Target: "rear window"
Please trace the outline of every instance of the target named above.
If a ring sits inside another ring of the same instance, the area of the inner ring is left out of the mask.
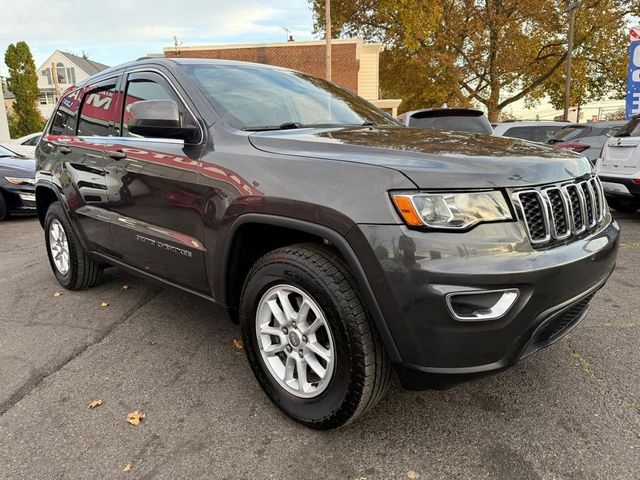
[[[421,118],[414,116],[410,118],[408,126],[414,128],[431,128],[449,131],[461,131],[475,133],[491,134],[493,131],[490,124],[484,115],[477,115],[473,116],[465,115],[441,115],[437,116],[430,116]]]
[[[520,127],[512,127],[502,135],[506,137],[517,138],[537,142],[545,143],[562,127],[558,126],[524,126]]]
[[[615,135],[615,137],[636,137],[640,136],[640,116],[633,118],[618,131]]]
[[[565,142],[576,139],[584,137],[588,135],[591,129],[590,127],[582,126],[569,126],[562,128],[558,131],[549,139],[549,143],[556,143]]]

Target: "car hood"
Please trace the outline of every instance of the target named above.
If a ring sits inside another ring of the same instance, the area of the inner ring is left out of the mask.
[[[421,188],[457,188],[520,187],[565,181],[590,173],[592,168],[587,158],[569,151],[521,140],[478,134],[398,127],[371,128],[367,127],[346,127],[348,128],[283,130],[253,133],[248,137],[254,147],[267,152],[362,163],[391,168],[403,173]]]
[[[23,178],[35,178],[35,160],[31,159],[16,157],[0,157],[0,175],[5,176]]]

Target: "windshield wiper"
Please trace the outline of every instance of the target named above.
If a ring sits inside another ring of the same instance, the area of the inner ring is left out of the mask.
[[[299,122],[292,122],[283,123],[277,126],[264,126],[246,127],[241,130],[246,131],[266,131],[283,130],[303,128],[335,128],[346,127],[369,126],[377,126],[377,124],[368,121],[361,124],[334,124],[330,123],[324,124],[303,124]]]
[[[286,122],[276,126],[266,126],[246,127],[241,130],[246,131],[261,131],[282,130],[301,128],[305,126],[298,122]]]

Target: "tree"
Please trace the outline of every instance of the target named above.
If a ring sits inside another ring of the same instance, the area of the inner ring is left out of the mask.
[[[40,131],[44,126],[44,121],[37,108],[37,102],[39,95],[36,68],[32,55],[28,46],[24,41],[9,45],[5,54],[5,62],[9,70],[9,76],[7,80],[7,88],[16,96],[12,107],[13,113],[10,120],[10,133],[13,138]]]
[[[548,95],[556,107],[562,104],[563,94],[567,20],[565,0],[343,0],[332,6],[333,28],[337,35],[358,36],[383,43],[385,47],[381,57],[381,87],[384,93],[403,98],[402,110],[438,105],[444,101],[461,105],[480,104],[486,108],[491,121],[497,120],[504,108],[522,99],[533,104]],[[640,2],[636,0],[582,0],[576,19],[574,49],[573,100],[578,104],[613,93],[623,95],[628,52],[627,23],[632,15],[640,15]],[[311,0],[314,13],[316,33],[324,29],[324,0]]]

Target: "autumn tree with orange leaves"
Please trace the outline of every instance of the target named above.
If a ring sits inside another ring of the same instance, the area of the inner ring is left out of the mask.
[[[342,0],[332,2],[332,20],[334,36],[350,37],[360,36],[369,41],[383,42],[384,48],[381,58],[381,87],[386,97],[404,98],[401,110],[439,106],[444,103],[463,106],[474,104],[485,106],[491,121],[496,121],[506,107],[521,99],[531,104],[547,96],[558,109],[563,103],[564,67],[567,49],[566,36],[567,25],[566,2],[562,0]],[[640,0],[582,0],[576,16],[574,48],[573,103],[578,104],[612,95],[623,96],[625,90],[628,55],[628,28],[633,15],[640,15]],[[317,34],[324,30],[324,0],[311,0]]]

